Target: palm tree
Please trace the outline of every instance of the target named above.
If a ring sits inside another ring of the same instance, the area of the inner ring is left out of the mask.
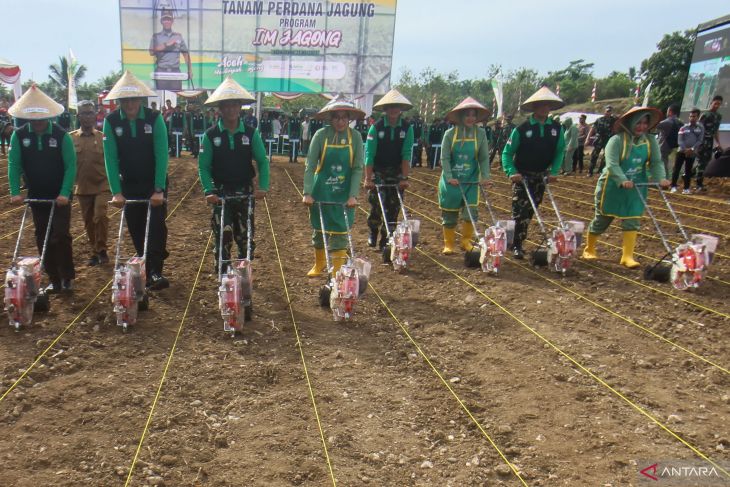
[[[50,74],[49,75],[50,80],[56,84],[56,94],[60,96],[61,99],[65,98],[69,85],[68,70],[68,59],[64,56],[60,56],[58,64],[49,65]],[[76,86],[78,86],[80,81],[85,75],[87,68],[83,65],[77,64],[73,76]]]

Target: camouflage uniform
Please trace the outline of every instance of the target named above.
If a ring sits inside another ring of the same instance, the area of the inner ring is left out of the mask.
[[[597,161],[601,152],[610,138],[613,132],[613,127],[618,117],[608,114],[597,119],[594,125],[596,136],[593,148],[589,170],[589,175],[593,175]],[[598,171],[600,173],[602,170],[605,162],[602,158]]]

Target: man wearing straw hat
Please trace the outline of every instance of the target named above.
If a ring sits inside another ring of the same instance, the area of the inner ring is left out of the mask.
[[[515,221],[515,231],[513,247],[514,256],[518,259],[524,259],[523,243],[526,239],[528,227],[534,213],[523,183],[525,181],[536,205],[540,205],[545,189],[544,177],[548,178],[549,182],[554,182],[563,162],[565,143],[564,132],[560,123],[547,117],[550,111],[557,110],[565,105],[561,99],[546,87],[543,86],[522,104],[521,109],[526,112],[532,112],[530,118],[514,129],[502,153],[502,163],[505,174],[513,184],[512,216]]]
[[[75,275],[70,228],[71,209],[70,202],[76,171],[76,155],[71,138],[63,129],[51,120],[63,112],[64,108],[49,97],[33,84],[26,92],[9,110],[11,116],[30,121],[15,131],[11,137],[8,161],[8,174],[11,203],[20,204],[26,199],[21,194],[21,173],[28,189],[27,195],[28,199],[44,199],[55,200],[55,209],[45,255],[44,268],[51,282],[46,289],[46,293],[72,292]],[[30,203],[35,229],[35,236],[38,252],[42,254],[51,208],[50,204]]]
[[[168,255],[166,248],[167,235],[166,218],[166,198],[168,155],[168,144],[166,127],[160,113],[141,106],[145,98],[155,97],[156,93],[139,81],[131,72],[127,71],[113,87],[106,98],[120,101],[120,107],[106,117],[103,128],[105,161],[107,175],[114,205],[124,208],[128,229],[138,255],[143,256],[147,214],[146,205],[124,205],[127,199],[149,199],[152,207],[150,219],[146,267],[149,288],[157,290],[169,287],[169,282],[163,275],[163,264]]]
[[[398,90],[392,89],[373,106],[373,111],[382,111],[386,114],[368,130],[365,150],[365,185],[369,192],[369,201],[371,208],[367,221],[369,229],[368,246],[376,247],[378,231],[380,234],[379,248],[381,249],[387,244],[387,234],[393,230],[398,218],[400,203],[394,189],[390,187],[381,190],[386,215],[383,217],[377,193],[376,184],[399,185],[398,191],[403,192],[408,185],[407,179],[410,166],[413,142],[414,138],[412,125],[402,119],[401,114],[413,107],[412,105]]]
[[[303,204],[309,207],[310,223],[313,228],[312,242],[315,249],[315,263],[306,275],[310,277],[321,276],[326,270],[326,259],[323,232],[327,232],[332,261],[332,275],[347,261],[347,235],[351,230],[354,220],[363,169],[363,143],[360,134],[348,126],[351,121],[364,118],[365,114],[342,94],[338,94],[313,117],[317,120],[329,121],[329,124],[316,132],[311,142],[305,167],[303,187]],[[338,206],[323,206],[322,210],[325,228],[321,227],[319,211],[314,202],[334,202],[346,205],[347,221],[342,208]]]
[[[211,223],[215,236],[216,273],[218,269],[218,258],[221,254],[218,248],[222,226],[224,245],[222,252],[222,259],[230,260],[231,244],[234,239],[238,247],[238,258],[244,258],[247,247],[247,240],[251,239],[252,256],[255,247],[254,239],[253,217],[252,222],[251,235],[247,235],[247,213],[249,202],[248,198],[232,200],[226,203],[225,221],[221,222],[220,197],[254,194],[257,199],[263,198],[269,189],[269,161],[266,156],[266,150],[258,129],[245,124],[241,118],[241,108],[243,104],[249,104],[255,101],[255,97],[229,76],[213,93],[204,104],[211,106],[217,106],[221,114],[221,119],[205,133],[199,155],[199,172],[201,184],[205,193],[206,201],[214,206]]]

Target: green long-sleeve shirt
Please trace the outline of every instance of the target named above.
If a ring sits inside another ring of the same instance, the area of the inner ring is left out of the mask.
[[[517,126],[512,132],[508,141],[503,150],[502,157],[502,163],[504,171],[508,178],[518,173],[514,160],[516,154],[520,144],[520,138]],[[561,168],[564,159],[565,143],[565,136],[563,128],[561,126],[557,146],[555,152],[552,156],[552,161],[549,170],[552,175],[557,175]],[[544,130],[545,124],[536,120],[533,115],[530,115],[529,124],[539,126],[540,136],[544,136]]]
[[[619,185],[628,180],[620,166],[621,158],[624,142],[625,134],[617,134],[610,138],[605,148],[605,153],[606,167],[603,172],[608,172],[610,179]],[[666,178],[665,166],[661,158],[661,151],[654,135],[648,134],[634,139],[634,143],[640,143],[644,137],[648,140],[650,157],[649,162],[649,169],[650,179],[656,182]]]
[[[268,191],[270,184],[270,168],[269,161],[266,155],[266,150],[259,131],[255,128],[251,144],[253,159],[256,163],[257,169],[258,189],[264,191]],[[198,160],[200,181],[205,192],[209,193],[215,190],[215,186],[212,175],[213,157],[213,143],[206,132],[203,138]],[[234,139],[237,134],[245,134],[245,126],[240,118],[237,129],[232,133],[225,128],[222,120],[217,121],[219,129],[227,135],[228,143],[230,148],[234,149]]]
[[[336,131],[329,125],[316,132],[311,140],[308,152],[304,175],[303,190],[303,195],[311,195],[314,184],[314,174],[319,162],[324,147],[324,143],[326,139],[334,140],[341,139],[341,137],[335,137]],[[352,141],[354,158],[353,163],[349,197],[357,197],[360,191],[360,187],[364,166],[363,144],[361,135],[356,130],[351,130]]]
[[[372,124],[368,132],[365,150],[365,166],[373,166],[378,146],[378,140],[379,136],[376,124]],[[412,152],[412,148],[414,141],[413,127],[410,125],[405,135],[401,153],[401,161],[410,161]],[[385,130],[390,130],[390,137],[392,141],[395,137],[395,132],[400,130],[403,124],[402,117],[399,117],[398,121],[395,126],[389,124],[387,117],[383,117]]]
[[[477,151],[476,158],[479,165],[479,180],[482,181],[489,179],[490,174],[489,159],[489,145],[486,133],[484,129],[476,126],[471,129],[466,129],[462,126],[458,126],[459,134],[459,138],[473,138],[474,130],[476,131],[477,147]],[[452,146],[454,137],[457,127],[452,127],[445,132],[442,142],[441,162],[443,175],[446,180],[453,179],[451,166]]]
[[[76,174],[76,163],[77,157],[71,137],[66,132],[61,142],[61,151],[64,167],[64,174],[60,191],[59,196],[70,197],[72,192]],[[22,171],[22,155],[20,146],[21,142],[18,138],[17,132],[12,132],[10,143],[10,149],[8,155],[8,177],[10,192],[11,196],[16,196],[20,194],[21,179]],[[38,150],[43,150],[42,137],[37,137],[37,144]],[[52,123],[49,122],[44,134],[50,134],[52,130]]]
[[[153,129],[153,149],[155,161],[155,175],[154,188],[166,189],[166,183],[168,163],[168,145],[167,130],[161,115],[159,113],[155,118]],[[117,194],[121,192],[121,183],[119,169],[119,159],[116,138],[110,123],[105,118],[103,128],[104,139],[103,144],[107,176],[112,194]],[[128,123],[131,137],[136,139],[136,123]],[[147,108],[141,107],[136,119],[144,119]],[[122,110],[120,110],[121,120],[128,120]]]

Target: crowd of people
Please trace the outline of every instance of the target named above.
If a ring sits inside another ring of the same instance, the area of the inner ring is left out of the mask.
[[[47,244],[45,270],[49,278],[48,293],[72,292],[75,275],[70,228],[72,198],[77,198],[89,243],[89,267],[109,263],[107,201],[123,209],[135,251],[142,256],[147,238],[147,287],[160,291],[170,285],[162,270],[168,255],[166,218],[169,156],[179,156],[183,145],[198,159],[200,181],[207,203],[212,206],[211,227],[216,237],[215,260],[230,260],[235,242],[239,259],[244,257],[249,239],[254,250],[254,226],[247,227],[248,207],[269,191],[272,148],[288,145],[289,161],[295,163],[299,153],[306,155],[302,202],[309,210],[315,261],[307,276],[319,276],[326,272],[325,241],[329,248],[334,272],[347,260],[347,235],[351,231],[361,189],[365,188],[370,209],[367,219],[369,247],[383,248],[397,221],[412,167],[422,167],[424,149],[429,168],[441,167],[438,193],[445,255],[471,250],[474,230],[469,214],[476,216],[480,186],[488,189],[494,160],[512,185],[512,218],[516,221],[512,255],[521,260],[534,206],[541,204],[546,185],[558,183],[558,176],[583,172],[585,147],[592,145],[588,175],[599,174],[595,191],[595,213],[590,225],[582,258],[597,259],[596,241],[616,217],[622,220],[623,250],[620,264],[632,269],[640,266],[633,256],[644,198],[647,180],[674,192],[682,170],[685,194],[695,174],[697,191],[703,191],[706,174],[728,176],[727,156],[712,161],[713,151],[721,151],[718,135],[722,97],[716,95],[707,113],[693,108],[686,124],[677,119],[678,107],[670,106],[665,119],[658,109],[637,106],[616,117],[610,105],[591,127],[581,115],[577,124],[554,115],[565,103],[545,85],[519,106],[529,116],[517,126],[509,115],[489,126],[490,110],[469,96],[430,125],[417,116],[404,116],[414,105],[395,89],[376,102],[370,117],[342,94],[336,96],[315,114],[287,117],[269,111],[258,121],[251,111],[242,110],[256,99],[230,77],[225,80],[201,106],[189,104],[185,111],[168,100],[161,111],[146,101],[157,94],[127,71],[105,97],[119,106],[109,114],[90,100],[79,102],[75,120],[58,104],[34,85],[12,106],[0,105],[0,130],[3,153],[8,145],[8,171],[11,202],[19,205],[27,199],[53,202],[30,202],[39,254],[44,244],[51,206],[56,206]],[[127,200],[149,200],[149,232],[146,205],[125,205]],[[220,204],[224,198],[231,200],[222,220]],[[461,242],[457,247],[456,233],[460,223]]]

